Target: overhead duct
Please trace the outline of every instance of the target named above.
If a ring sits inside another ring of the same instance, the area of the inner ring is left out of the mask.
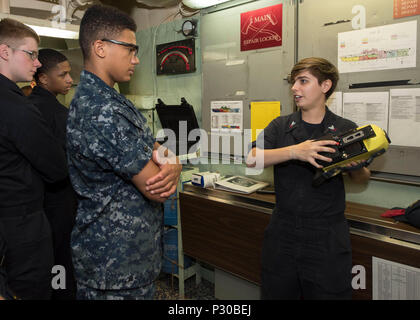
[[[2,13],[9,14],[10,12],[10,1],[8,0],[0,0],[0,12]]]
[[[149,7],[158,7],[163,8],[172,7],[179,4],[182,1],[180,0],[136,0],[137,3],[145,5]]]
[[[79,26],[70,23],[70,19],[66,20],[67,15],[73,16],[75,10],[72,9],[70,13],[67,9],[73,0],[59,0],[37,1],[11,0],[12,1],[0,0],[1,9],[0,18],[10,18],[21,22],[29,26],[35,30],[38,35],[55,38],[74,39],[78,39]],[[77,8],[85,4],[89,1],[81,0],[77,0]],[[76,7],[74,3],[72,8]]]
[[[212,6],[217,5],[230,1],[231,0],[183,0],[182,3],[186,6],[192,9],[200,9]]]
[[[62,24],[70,24],[76,20],[80,20],[80,14],[75,18],[75,12],[80,8],[86,9],[86,5],[93,3],[92,0],[32,0],[29,1],[25,0],[0,0],[1,9],[1,13],[6,14],[10,14],[14,16],[18,16],[39,19],[46,21],[40,26],[47,26],[46,24],[50,23],[50,26],[54,27],[55,23],[60,23],[60,28],[63,28]],[[22,19],[16,19],[20,21]]]
[[[66,7],[67,8],[66,13],[66,21],[70,22],[73,20],[73,16],[75,12],[78,8],[83,7],[87,5],[89,5],[93,3],[93,1],[89,0],[63,0],[68,3]]]

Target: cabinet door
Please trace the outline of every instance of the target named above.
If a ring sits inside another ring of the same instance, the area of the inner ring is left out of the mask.
[[[410,6],[417,6],[416,2],[404,0],[348,0],[344,1],[330,0],[299,0],[298,5],[298,40],[297,45],[298,59],[315,56],[325,58],[338,66],[338,33],[353,31],[353,24],[355,28],[364,21],[366,28],[377,27],[413,21],[417,21],[417,38],[420,31],[420,16],[416,15],[399,18],[394,18],[394,2],[399,11],[398,16],[402,13],[408,13]],[[378,70],[374,71],[340,73],[340,79],[336,90],[344,93],[351,92],[383,92],[392,89],[419,88],[420,78],[419,63],[415,67]],[[420,167],[417,162],[420,157],[420,148],[391,145],[386,154],[376,159],[370,167],[373,171],[406,175],[420,176]],[[380,50],[392,47],[391,41],[383,48],[374,47],[377,41],[371,38],[364,41],[369,43],[367,47],[361,44],[360,48],[376,49]],[[377,82],[396,81],[401,81],[406,80],[416,85],[391,85]],[[417,39],[416,58],[418,62],[420,56]],[[418,133],[413,135],[410,139],[420,139]],[[354,88],[356,84],[360,88]],[[372,47],[368,47],[371,42]]]
[[[201,26],[202,70],[203,70],[202,124],[204,130],[211,134],[211,122],[210,107],[212,101],[243,101],[243,129],[250,129],[250,101],[281,101],[281,115],[292,113],[293,109],[293,102],[287,77],[294,64],[295,56],[295,18],[296,6],[295,1],[262,0],[247,3],[222,10],[210,11],[202,15]],[[276,5],[282,4],[282,46],[246,51],[241,51],[241,13],[247,12]],[[230,154],[234,154],[234,142],[232,138],[230,145]],[[215,153],[223,153],[221,144],[217,150],[210,150]]]

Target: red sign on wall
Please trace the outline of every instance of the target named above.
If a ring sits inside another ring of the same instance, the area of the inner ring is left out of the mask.
[[[394,0],[394,10],[393,15],[394,19],[405,17],[409,16],[418,15],[420,14],[420,1],[418,0]]]
[[[253,50],[271,47],[280,46],[282,45],[282,4],[272,6],[252,11],[241,13],[241,51]]]

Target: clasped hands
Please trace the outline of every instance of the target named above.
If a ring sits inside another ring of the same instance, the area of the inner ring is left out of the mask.
[[[158,166],[160,170],[158,174],[150,178],[146,182],[146,190],[152,194],[159,194],[163,198],[167,198],[175,192],[177,187],[181,171],[182,171],[182,166],[179,161],[178,157],[169,150],[161,146],[160,146],[155,150],[153,152],[152,159],[154,163]]]

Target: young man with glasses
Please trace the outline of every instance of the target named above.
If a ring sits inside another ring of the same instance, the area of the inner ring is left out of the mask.
[[[64,179],[67,175],[65,154],[57,139],[53,136],[38,110],[30,103],[15,82],[29,82],[41,64],[38,59],[38,51],[39,37],[32,29],[17,21],[3,18],[0,22],[0,94],[1,98],[0,117],[0,223],[4,232],[7,249],[2,265],[5,269],[9,286],[20,299],[49,299],[51,294],[51,274],[53,263],[53,250],[50,226],[43,210],[44,190],[44,182],[53,183]]]
[[[71,240],[77,284],[77,299],[152,299],[154,294],[154,281],[160,272],[162,257],[163,212],[161,203],[175,191],[181,169],[179,164],[161,164],[157,162],[156,149],[159,147],[146,124],[146,120],[130,101],[113,89],[115,83],[130,81],[139,60],[136,55],[138,51],[135,34],[136,24],[128,15],[112,7],[95,5],[85,12],[80,25],[79,39],[84,59],[84,66],[77,91],[71,103],[67,125],[67,145],[71,182],[78,196],[78,210]]]

